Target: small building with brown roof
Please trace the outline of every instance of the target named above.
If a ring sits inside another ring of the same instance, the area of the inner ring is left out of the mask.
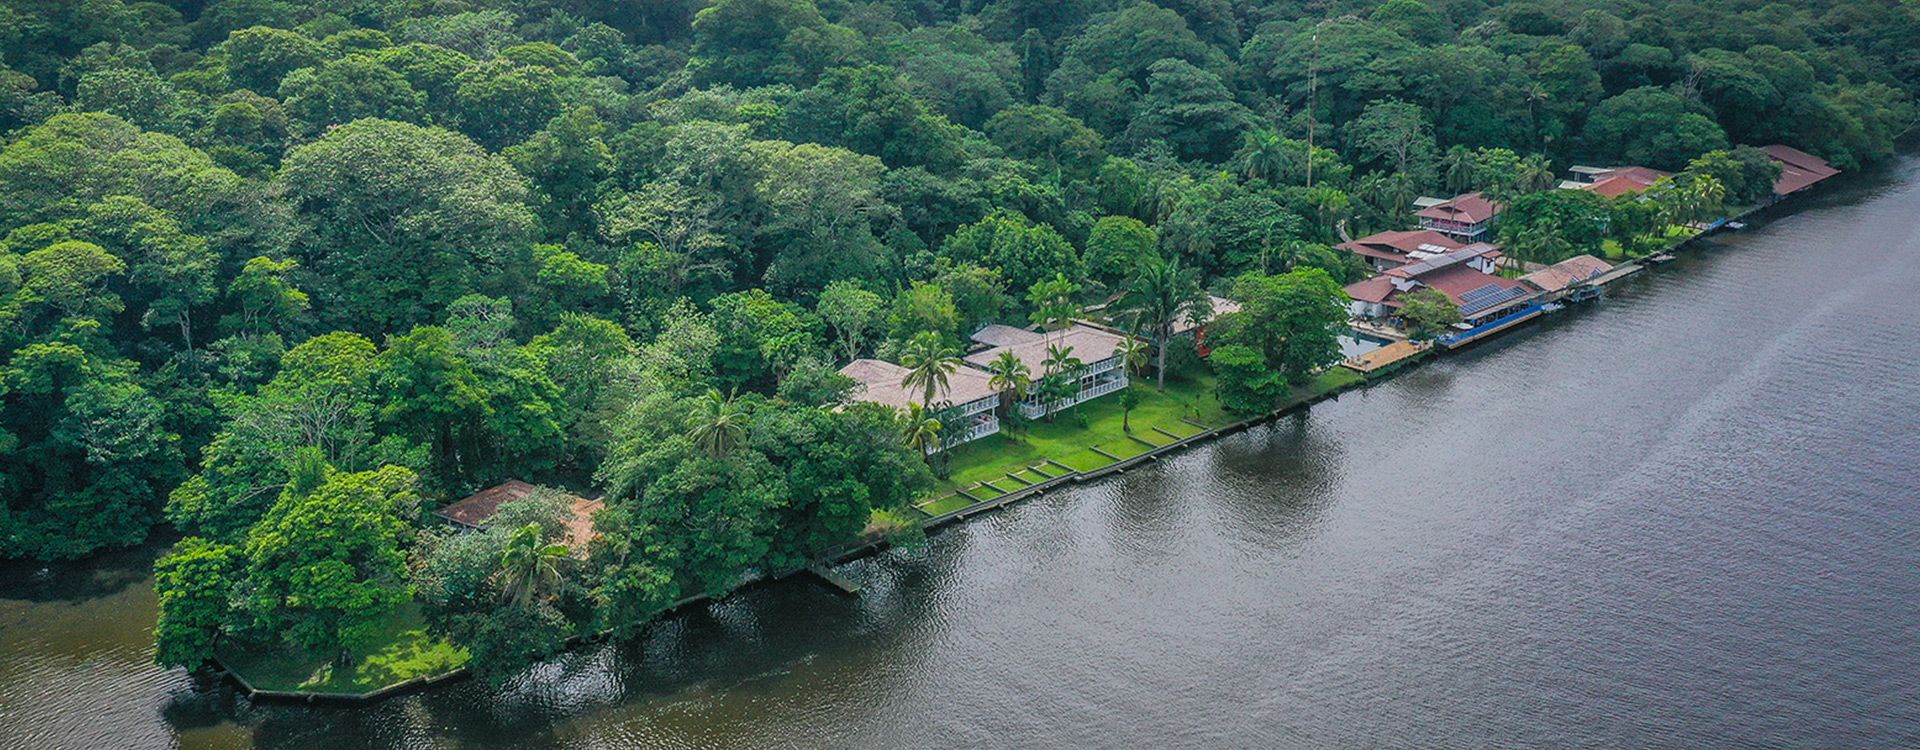
[[[1471,242],[1481,240],[1496,222],[1502,206],[1487,199],[1480,192],[1471,192],[1421,208],[1415,213],[1422,228],[1445,234],[1460,241]]]
[[[540,488],[517,479],[510,479],[500,484],[480,491],[461,500],[437,509],[434,514],[459,527],[470,530],[482,529],[491,523],[503,505],[529,497]],[[604,502],[568,495],[569,515],[565,522],[568,529],[565,544],[577,551],[584,551],[587,543],[595,536],[592,515],[605,508]]]
[[[1339,244],[1336,248],[1357,255],[1375,271],[1382,271],[1428,257],[1460,249],[1463,243],[1437,231],[1429,229],[1384,231]]]
[[[1590,255],[1578,255],[1520,277],[1521,281],[1543,293],[1547,301],[1554,301],[1563,298],[1573,288],[1612,270],[1613,266],[1605,261]]]
[[[1773,188],[1776,198],[1795,193],[1838,174],[1842,171],[1833,167],[1825,160],[1794,148],[1779,143],[1762,148],[1768,155],[1781,164],[1782,171]]]

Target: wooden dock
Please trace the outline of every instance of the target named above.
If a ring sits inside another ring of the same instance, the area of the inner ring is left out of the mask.
[[[1586,281],[1584,285],[1597,287],[1606,285],[1641,271],[1643,267],[1636,263],[1628,262],[1620,265],[1606,273]]]
[[[1426,346],[1412,341],[1402,340],[1361,355],[1344,360],[1341,365],[1364,374],[1370,374],[1392,366],[1417,355],[1426,350]]]

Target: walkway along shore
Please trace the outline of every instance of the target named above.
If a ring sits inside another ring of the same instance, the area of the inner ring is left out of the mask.
[[[1536,313],[1473,336],[1452,347],[1433,346],[1355,381],[1299,398],[1271,411],[1214,428],[1184,419],[1188,425],[1203,428],[1201,432],[1085,472],[1051,462],[1062,474],[922,521],[920,527],[930,532],[1069,485],[1099,480],[1202,442],[1310,409],[1313,405],[1394,377],[1442,353],[1467,347],[1544,316]],[[419,677],[360,694],[258,689],[216,657],[212,659],[220,675],[230,679],[249,700],[347,705],[364,705],[471,676],[465,666],[441,674]],[[686,607],[729,596],[747,588],[804,574],[812,575],[837,593],[854,594],[857,586],[826,569],[885,551],[893,545],[889,538],[880,538],[850,545],[822,556],[814,566],[751,576],[720,597],[698,595],[684,598],[654,616],[661,619]],[[1714,224],[1711,228],[1679,240],[1660,253],[1619,263],[1613,271],[1595,280],[1602,286],[1671,259],[1649,262],[1649,258],[1679,252],[1704,237],[1723,231],[1727,224],[1768,212],[1789,201],[1784,200],[1752,208]],[[589,636],[577,636],[568,640],[568,647],[605,640],[611,631]]]

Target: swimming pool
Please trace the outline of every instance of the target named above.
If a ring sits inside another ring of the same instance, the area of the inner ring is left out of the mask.
[[[1339,341],[1343,357],[1348,358],[1359,356],[1378,349],[1393,342],[1388,340],[1358,332],[1351,329],[1339,336]]]

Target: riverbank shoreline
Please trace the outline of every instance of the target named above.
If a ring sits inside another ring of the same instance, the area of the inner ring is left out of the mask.
[[[1434,346],[1376,372],[1361,374],[1359,379],[1298,396],[1271,411],[1212,428],[1183,419],[1202,431],[1084,472],[1062,466],[1066,473],[920,521],[918,527],[928,533],[937,533],[959,523],[1065,487],[1108,478],[1204,442],[1310,410],[1315,405],[1391,379],[1449,353],[1497,338],[1549,315],[1541,314],[1514,321],[1450,346]],[[332,704],[345,706],[368,705],[473,676],[466,666],[442,673],[417,676],[363,693],[261,689],[216,656],[213,660],[215,674],[237,686],[249,700],[278,703]],[[1664,263],[1648,259],[1683,251],[1703,238],[1727,231],[1727,223],[1767,216],[1805,196],[1797,194],[1774,202],[1756,206],[1714,223],[1711,228],[1676,240],[1658,252],[1617,263],[1610,280],[1625,278]],[[753,575],[720,596],[697,595],[686,597],[658,613],[654,619],[662,619],[693,605],[717,601],[749,589],[804,574],[820,576],[807,567],[777,573]],[[892,538],[882,537],[851,544],[821,557],[818,566],[838,566],[879,554],[895,546]],[[568,638],[567,648],[603,641],[612,635],[610,631]],[[820,577],[837,592],[848,593],[839,583]]]

